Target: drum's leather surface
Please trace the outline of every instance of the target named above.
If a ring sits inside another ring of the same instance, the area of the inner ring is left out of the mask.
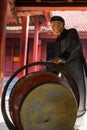
[[[64,86],[60,85],[57,83],[45,83],[43,84],[42,84],[37,87],[26,96],[24,100],[22,106],[21,104],[20,115],[20,119],[23,129],[24,130],[72,130],[73,127],[77,116],[77,106],[75,98],[69,89],[65,88]]]

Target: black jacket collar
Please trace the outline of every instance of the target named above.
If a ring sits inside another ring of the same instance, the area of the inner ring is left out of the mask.
[[[68,32],[64,27],[64,29],[61,34],[61,35],[57,37],[57,39],[62,40],[67,37]]]

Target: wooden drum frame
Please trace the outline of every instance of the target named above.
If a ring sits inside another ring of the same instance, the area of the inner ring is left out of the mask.
[[[13,74],[8,81],[5,86],[3,91],[1,103],[1,108],[4,119],[6,124],[9,129],[10,130],[26,130],[27,128],[27,126],[22,126],[26,124],[22,123],[24,122],[23,117],[23,112],[25,112],[26,114],[26,110],[27,110],[24,104],[26,104],[25,100],[26,101],[28,101],[28,97],[31,100],[30,95],[35,92],[36,93],[38,92],[36,95],[37,100],[38,98],[37,102],[41,102],[40,100],[46,99],[44,95],[46,95],[48,96],[49,101],[50,101],[49,96],[50,98],[52,97],[47,95],[49,95],[53,95],[52,92],[52,91],[56,93],[56,91],[61,91],[61,93],[64,92],[66,97],[67,97],[66,100],[70,103],[68,95],[69,96],[70,96],[72,102],[75,106],[74,117],[71,126],[68,128],[71,128],[73,124],[74,126],[75,120],[77,115],[76,114],[78,110],[79,104],[79,94],[78,87],[72,75],[62,66],[58,64],[46,62],[36,62],[24,66],[22,67]],[[44,66],[54,71],[51,72],[46,70],[44,71],[40,71],[29,73],[26,75],[20,78],[13,87],[10,94],[8,102],[9,106],[9,110],[11,121],[9,118],[6,110],[5,101],[6,93],[12,80],[22,71],[29,68],[33,66],[38,66],[36,65]],[[48,91],[49,94],[46,93],[42,94],[44,96],[40,99],[37,97],[41,94],[38,93],[43,93],[44,90],[45,92],[45,89],[48,90]],[[49,118],[44,116],[42,120],[46,120],[44,122],[48,123],[48,119],[44,119],[45,118]],[[65,79],[61,77],[58,77],[58,74],[61,73],[64,78],[65,76]],[[60,124],[64,123],[59,121],[60,117],[57,119]],[[34,129],[33,126],[28,129],[30,130]],[[32,117],[32,121],[35,120],[37,120],[36,116],[34,120]],[[56,129],[56,127],[60,127],[56,125],[54,129]],[[47,105],[43,107],[47,107],[49,105]],[[43,129],[47,130],[49,129],[45,128]],[[36,100],[34,97],[33,101]],[[40,105],[40,103],[36,104],[39,105]],[[25,111],[23,111],[23,108],[24,108]],[[57,92],[57,96],[59,96],[58,94]],[[71,130],[69,129],[67,128],[67,130]],[[38,127],[37,129],[34,130],[38,130]],[[52,86],[53,84],[54,86],[54,87]],[[66,118],[67,122],[69,119],[67,120]],[[47,87],[44,86],[46,85]],[[65,96],[63,99],[64,100]],[[61,108],[61,103],[60,106]],[[49,110],[52,111],[54,110]],[[42,130],[41,127],[40,129]],[[40,91],[39,89],[40,87]],[[55,87],[55,91],[54,89]],[[34,91],[38,91],[36,92]],[[55,106],[54,104],[53,106]],[[46,111],[45,113],[47,113]],[[51,129],[53,130],[53,128]],[[55,72],[57,73],[54,73]],[[42,90],[43,88],[43,91]],[[35,105],[35,102],[34,103]],[[64,102],[63,103],[64,105]],[[30,103],[29,104],[30,106]],[[59,104],[58,105],[59,107]],[[23,107],[22,106],[23,104]],[[40,107],[41,109],[41,106]],[[61,114],[60,115],[61,117]]]

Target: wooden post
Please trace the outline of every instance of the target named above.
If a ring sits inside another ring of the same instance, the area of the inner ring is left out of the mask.
[[[33,53],[33,62],[37,62],[38,60],[38,48],[39,40],[38,42],[39,38],[38,39],[39,35],[39,27],[38,20],[38,16],[35,16],[35,29],[34,40]],[[38,67],[36,65],[34,68],[34,71],[36,71]]]
[[[27,56],[28,42],[28,34],[29,20],[29,16],[23,16],[22,19],[22,33],[21,42],[20,55],[20,65],[23,66],[27,64]],[[26,71],[23,71],[20,76],[22,76],[26,74]]]
[[[7,0],[1,0],[0,3],[0,98],[2,94],[3,81],[4,73],[4,68],[5,54],[5,47],[6,33],[5,34],[6,28],[6,20],[7,16],[6,18],[7,14],[7,10],[8,4]]]

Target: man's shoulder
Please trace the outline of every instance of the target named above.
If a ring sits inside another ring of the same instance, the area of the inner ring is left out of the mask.
[[[78,31],[74,28],[70,28],[69,30],[68,28],[68,31],[72,32],[76,32]]]
[[[73,35],[78,34],[77,30],[75,28],[71,28],[67,30],[69,34],[72,34],[70,35],[75,34]]]

